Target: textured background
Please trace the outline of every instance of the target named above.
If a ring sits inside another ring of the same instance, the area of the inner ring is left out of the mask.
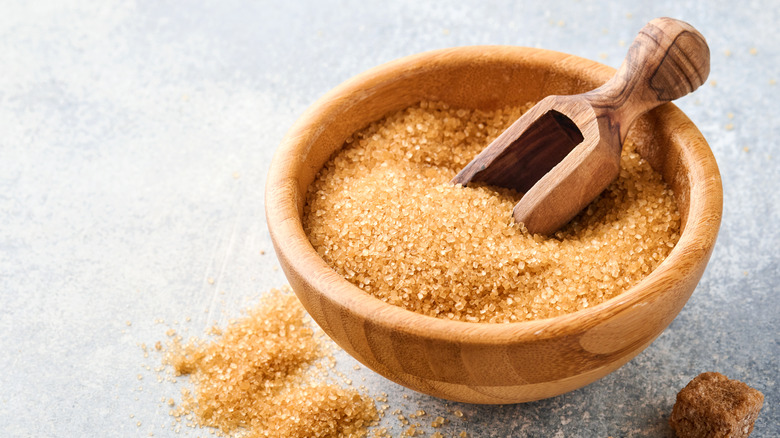
[[[223,324],[268,289],[286,284],[273,255],[263,212],[263,187],[271,157],[287,128],[320,95],[356,73],[398,57],[432,49],[471,44],[508,44],[550,48],[618,66],[636,32],[651,18],[668,15],[689,21],[707,37],[712,51],[711,82],[678,103],[709,140],[722,171],[725,205],[720,237],[707,272],[687,306],[653,345],[618,371],[585,388],[552,399],[520,405],[498,406],[459,405],[417,394],[378,377],[365,368],[355,372],[353,359],[340,354],[339,366],[355,379],[363,379],[372,393],[388,392],[390,405],[446,416],[449,409],[460,408],[469,419],[440,429],[447,434],[467,430],[471,436],[669,437],[667,421],[676,392],[697,373],[714,369],[762,390],[767,398],[753,437],[780,437],[779,342],[780,153],[775,150],[780,132],[780,70],[780,10],[773,1],[738,2],[593,2],[568,0],[447,2],[412,0],[389,2],[102,1],[0,1],[0,348],[0,436],[174,436],[162,397],[178,396],[178,385],[157,382],[151,369],[159,365],[159,355],[144,356],[139,344],[164,340],[168,326],[196,335],[215,322]],[[185,436],[203,435],[205,431],[183,430]],[[401,428],[393,417],[385,425]]]

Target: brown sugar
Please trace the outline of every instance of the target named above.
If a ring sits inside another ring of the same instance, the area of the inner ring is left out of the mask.
[[[263,295],[260,305],[222,331],[221,336],[210,343],[194,339],[183,345],[176,336],[165,360],[179,374],[189,374],[194,387],[194,393],[184,388],[181,402],[170,413],[177,418],[194,414],[194,425],[218,428],[224,434],[240,433],[244,437],[300,437],[367,436],[368,428],[379,420],[374,400],[354,389],[330,382],[315,370],[326,368],[313,366],[327,358],[318,336],[306,322],[304,309],[292,293],[276,290]]]
[[[347,280],[384,301],[428,316],[472,322],[510,322],[552,317],[596,305],[623,292],[652,272],[667,256],[679,238],[680,218],[672,192],[657,173],[637,154],[630,137],[623,149],[620,177],[567,226],[550,238],[530,234],[512,219],[511,210],[522,194],[508,190],[489,187],[459,187],[448,183],[455,174],[532,104],[493,111],[455,109],[440,103],[423,102],[377,121],[347,139],[345,147],[331,157],[309,188],[303,219],[306,234],[321,257]]]
[[[744,438],[750,435],[763,403],[764,397],[762,393],[742,382],[729,379],[720,373],[707,372],[699,375],[679,392],[670,419],[670,424],[678,438]]]

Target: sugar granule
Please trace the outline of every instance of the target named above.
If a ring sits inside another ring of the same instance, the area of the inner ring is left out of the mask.
[[[305,233],[320,256],[347,280],[384,301],[423,314],[448,319],[475,322],[512,322],[552,317],[596,305],[623,292],[654,270],[667,256],[679,238],[680,218],[673,194],[656,171],[638,155],[630,138],[623,147],[620,177],[569,224],[550,238],[531,234],[512,220],[511,211],[522,195],[510,190],[480,186],[465,188],[448,184],[456,173],[532,105],[489,111],[455,109],[441,103],[422,102],[369,125],[347,139],[344,147],[330,158],[309,188],[303,218]]]
[[[239,434],[244,437],[300,437],[367,436],[368,427],[378,422],[378,414],[373,400],[352,388],[345,388],[316,375],[314,364],[327,358],[318,337],[306,322],[304,309],[292,293],[274,290],[263,295],[259,305],[242,318],[231,323],[218,338],[210,342],[194,339],[182,345],[179,337],[174,337],[164,361],[172,366],[176,373],[189,375],[195,391],[183,388],[181,401],[170,413],[177,419],[194,413],[194,424],[217,428],[224,434]]]

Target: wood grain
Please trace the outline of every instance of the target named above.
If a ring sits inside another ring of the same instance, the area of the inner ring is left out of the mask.
[[[556,52],[517,47],[479,46],[434,51],[405,58],[370,70],[342,84],[314,103],[289,131],[275,155],[267,181],[265,200],[268,225],[280,263],[291,285],[312,317],[332,339],[359,361],[385,377],[413,389],[447,399],[476,403],[512,403],[546,398],[584,386],[620,367],[651,343],[683,307],[701,277],[715,242],[722,212],[722,190],[717,166],[709,147],[699,131],[675,105],[664,105],[641,117],[633,131],[641,154],[660,171],[673,190],[684,216],[682,238],[664,262],[644,280],[625,293],[602,304],[575,313],[544,320],[507,324],[486,324],[449,321],[421,315],[382,302],[343,279],[320,258],[307,239],[302,226],[302,210],[307,188],[330,155],[339,149],[350,134],[385,115],[425,99],[443,101],[458,107],[489,109],[541,100],[546,94],[578,94],[601,85],[614,75],[615,70],[591,61]]]
[[[515,189],[526,194],[514,208],[513,215],[516,221],[525,225],[529,232],[550,235],[567,223],[619,176],[620,152],[629,129],[640,114],[689,93],[703,84],[709,73],[709,50],[704,38],[689,24],[670,18],[659,18],[648,23],[639,33],[617,73],[607,82],[596,89],[582,94],[548,96],[518,120],[459,172],[452,182],[465,185],[475,182]]]

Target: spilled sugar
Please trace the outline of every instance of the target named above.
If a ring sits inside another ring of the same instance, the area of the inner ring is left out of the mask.
[[[368,427],[377,423],[379,416],[373,399],[353,388],[328,381],[327,372],[329,358],[317,335],[305,321],[305,311],[293,293],[273,290],[263,296],[260,304],[244,317],[233,322],[212,343],[194,339],[183,344],[180,337],[174,336],[164,360],[180,375],[189,375],[195,390],[183,389],[181,401],[170,412],[176,418],[190,417],[195,425],[217,428],[222,434],[239,434],[243,437],[300,437],[367,436]]]
[[[305,231],[320,256],[347,280],[384,301],[428,316],[472,322],[510,322],[552,317],[596,305],[623,292],[650,273],[665,259],[679,238],[680,218],[672,193],[660,176],[636,152],[630,138],[623,148],[620,177],[567,226],[550,238],[531,234],[512,221],[511,210],[522,195],[509,190],[486,187],[462,188],[448,183],[457,172],[532,105],[488,112],[449,108],[446,104],[423,102],[374,123],[347,139],[345,147],[330,158],[309,189],[303,218]]]

